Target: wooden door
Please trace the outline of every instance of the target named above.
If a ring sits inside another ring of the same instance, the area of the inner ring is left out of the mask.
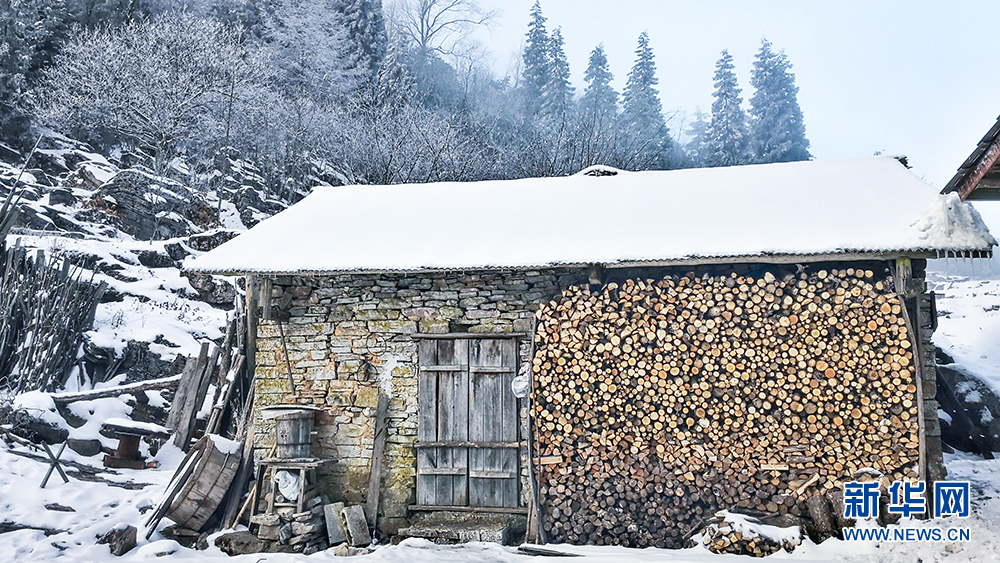
[[[518,455],[517,400],[511,389],[511,382],[516,373],[516,360],[514,340],[484,339],[470,341],[469,367],[470,371],[470,413],[469,438],[471,442],[492,445],[469,450],[469,472],[470,506],[516,508],[519,504],[518,491]]]
[[[519,490],[518,403],[511,390],[511,382],[516,373],[516,347],[513,339],[486,339],[451,338],[447,339],[422,339],[419,344],[419,423],[417,453],[417,504],[423,506],[463,506],[503,508],[517,508],[520,504]]]

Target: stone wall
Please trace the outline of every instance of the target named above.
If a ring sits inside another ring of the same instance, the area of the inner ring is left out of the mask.
[[[415,333],[522,333],[518,346],[521,365],[530,365],[530,338],[535,310],[566,286],[587,282],[585,270],[548,270],[511,273],[444,273],[413,275],[343,275],[324,277],[279,277],[273,280],[271,303],[276,308],[286,295],[291,295],[290,317],[282,323],[295,387],[291,393],[278,325],[274,320],[259,321],[256,362],[258,409],[278,403],[310,404],[324,408],[317,421],[314,455],[338,460],[323,472],[324,492],[337,502],[361,503],[368,486],[379,385],[390,395],[389,432],[383,468],[382,529],[390,531],[403,524],[415,484],[415,456],[412,445],[417,439],[417,341],[411,336]],[[256,445],[266,452],[274,442],[273,423],[255,416]],[[526,479],[527,463],[522,463],[522,477]],[[522,423],[526,425],[526,408],[522,407]]]

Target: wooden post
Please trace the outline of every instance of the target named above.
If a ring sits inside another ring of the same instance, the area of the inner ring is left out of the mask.
[[[377,520],[380,492],[381,474],[385,447],[387,439],[387,418],[389,403],[388,395],[380,392],[378,396],[378,404],[376,416],[372,463],[365,511],[370,525],[374,531],[377,526]]]
[[[920,319],[920,298],[906,299],[906,287],[912,275],[911,264],[909,258],[899,258],[896,263],[896,290],[902,304],[901,313],[906,325],[912,351],[916,392],[916,399],[918,414],[918,462],[917,479],[926,482],[928,474],[927,467],[926,427],[923,396],[923,367],[921,359],[921,348],[918,327],[913,321],[908,310],[907,302],[912,301],[914,309],[914,317]],[[933,498],[929,484],[925,493],[928,503],[928,514]]]
[[[252,380],[255,380],[256,358],[256,344],[258,321],[257,310],[258,300],[259,279],[252,274],[248,274],[246,282],[247,302],[246,364],[248,372]],[[254,393],[256,388],[251,388],[250,392]]]

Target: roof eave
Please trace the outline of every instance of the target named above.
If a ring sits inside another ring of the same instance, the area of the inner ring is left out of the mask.
[[[372,269],[324,269],[290,271],[249,269],[194,269],[182,268],[185,273],[238,276],[250,275],[272,277],[291,276],[317,277],[337,275],[392,274],[423,274],[443,272],[500,271],[551,268],[581,269],[597,266],[609,269],[626,268],[679,267],[717,264],[721,265],[745,263],[758,264],[787,264],[848,261],[895,260],[899,258],[930,259],[948,256],[961,256],[973,258],[992,258],[992,247],[973,249],[929,249],[870,251],[849,251],[801,254],[769,253],[750,255],[706,256],[673,259],[627,260],[611,262],[574,262],[541,264],[497,265],[403,269],[386,268]]]

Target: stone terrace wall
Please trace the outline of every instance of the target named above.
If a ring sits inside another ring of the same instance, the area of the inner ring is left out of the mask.
[[[314,455],[339,460],[324,473],[324,492],[336,500],[361,503],[368,485],[379,384],[390,393],[389,432],[383,469],[382,528],[390,532],[403,523],[415,486],[415,454],[412,445],[417,439],[417,341],[410,336],[415,333],[527,333],[519,342],[520,365],[530,365],[530,340],[534,311],[566,287],[588,281],[585,270],[547,270],[543,271],[401,275],[344,275],[325,277],[278,277],[273,282],[272,303],[275,307],[287,293],[293,295],[290,320],[283,325],[296,391],[291,394],[277,323],[262,320],[258,330],[255,444],[267,451],[273,443],[273,423],[259,418],[259,408],[278,403],[312,404],[324,408],[318,419]],[[526,408],[522,405],[522,424],[526,424]],[[522,462],[522,476],[526,478],[527,464]]]

